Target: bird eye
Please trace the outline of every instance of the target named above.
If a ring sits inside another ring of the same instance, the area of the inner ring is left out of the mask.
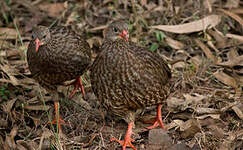
[[[46,37],[46,33],[44,36],[43,34],[43,39],[47,38]]]
[[[115,27],[114,26],[113,30],[116,34],[118,31],[119,30]]]
[[[32,39],[36,39],[37,38],[36,33],[32,33]]]

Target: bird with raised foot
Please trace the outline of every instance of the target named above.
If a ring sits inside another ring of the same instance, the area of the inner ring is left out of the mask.
[[[85,95],[84,88],[82,84],[80,76],[86,71],[88,67],[91,63],[91,50],[89,46],[84,37],[77,34],[66,27],[61,26],[49,28],[44,26],[38,26],[33,29],[32,38],[28,47],[27,54],[27,59],[30,71],[34,79],[39,82],[40,85],[46,89],[52,94],[55,105],[55,120],[51,121],[54,123],[59,122],[58,126],[60,130],[60,125],[63,121],[61,119],[57,120],[59,99],[57,88],[58,85],[63,85],[64,81],[69,81],[75,79],[75,87],[70,96],[70,99],[79,87],[85,99]]]
[[[152,129],[159,126],[163,129],[164,128],[162,120],[161,107],[165,101],[169,94],[171,74],[170,68],[168,66],[161,56],[145,48],[137,46],[133,43],[128,41],[129,35],[128,30],[128,26],[124,20],[118,20],[110,24],[106,30],[104,42],[101,47],[101,52],[99,53],[91,67],[91,82],[93,91],[102,105],[111,113],[121,116],[128,124],[128,126],[124,140],[120,140],[113,138],[110,140],[119,142],[124,150],[128,147],[135,149],[137,148],[131,143],[135,141],[131,137],[133,133],[132,130],[135,124],[134,123],[137,110],[145,108],[153,105],[157,105],[157,118],[153,125],[146,129]]]

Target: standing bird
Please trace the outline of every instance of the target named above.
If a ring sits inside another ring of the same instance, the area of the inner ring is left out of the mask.
[[[108,111],[122,117],[128,124],[128,128],[126,133],[125,140],[119,140],[115,138],[110,139],[119,142],[122,146],[123,150],[125,150],[127,146],[136,149],[132,144],[134,140],[131,137],[135,119],[136,110],[157,104],[157,119],[152,126],[147,128],[150,129],[155,128],[159,126],[163,127],[161,112],[161,108],[162,104],[166,99],[168,97],[170,85],[168,84],[171,77],[171,73],[170,69],[162,57],[155,53],[144,48],[136,46],[133,42],[128,42],[128,37],[129,37],[127,24],[123,20],[118,20],[109,25],[106,31],[104,42],[101,47],[101,51],[95,60],[91,68],[91,80],[92,88],[96,96]]]
[[[75,79],[75,87],[70,96],[70,99],[79,87],[80,87],[83,97],[85,97],[84,88],[81,81],[80,77],[86,70],[91,63],[91,50],[88,44],[85,39],[81,36],[70,30],[69,28],[60,26],[51,28],[41,26],[34,28],[32,36],[27,52],[27,59],[30,71],[34,79],[39,82],[40,85],[48,90],[53,96],[53,100],[55,104],[55,120],[52,121],[52,125],[57,122],[57,112],[59,102],[58,99],[59,99],[57,90],[57,86],[62,84],[66,81]],[[60,122],[64,122],[59,118],[58,122],[58,126],[60,130]]]

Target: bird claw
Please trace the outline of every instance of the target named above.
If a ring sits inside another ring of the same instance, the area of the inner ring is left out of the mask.
[[[48,124],[57,124],[57,119],[54,119],[54,120],[50,122],[49,120]],[[60,118],[59,119],[58,123],[62,124],[66,124],[64,120]]]
[[[164,129],[164,127],[161,114],[161,106],[162,108],[161,103],[159,106],[158,104],[157,111],[157,118],[155,122],[154,122],[152,126],[146,127],[147,128],[143,131],[145,131],[156,128],[156,127],[161,126],[162,129]]]
[[[54,120],[50,122],[49,120],[48,124],[57,124],[58,121],[58,127],[60,131],[61,129],[61,124],[66,125],[68,125],[63,119],[59,118],[57,122],[57,118],[54,119]]]
[[[136,150],[135,146],[130,142],[134,142],[135,140],[130,138],[128,139],[127,140],[125,144],[124,140],[119,140],[115,138],[111,138],[110,141],[115,141],[121,144],[119,145],[122,145],[123,149],[124,150],[126,149],[126,147],[130,147],[134,149],[135,150]]]
[[[55,104],[55,119],[52,121],[50,123],[50,121],[46,124],[58,124],[58,128],[60,132],[61,130],[61,124],[67,125],[63,119],[61,119],[61,118],[58,114],[59,110],[58,112],[59,107],[58,109],[59,102],[55,102],[54,106]]]
[[[131,144],[133,143],[130,143],[135,141],[135,140],[131,138],[131,135],[135,133],[132,132],[132,128],[134,124],[134,122],[132,122],[128,124],[128,127],[125,138],[124,140],[119,140],[115,138],[112,138],[111,141],[115,141],[121,144],[122,145],[122,149],[124,150],[127,148],[125,147],[130,147],[134,149],[135,150],[136,150],[135,146]]]

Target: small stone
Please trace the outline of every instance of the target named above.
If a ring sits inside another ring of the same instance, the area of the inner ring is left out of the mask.
[[[149,131],[149,149],[153,149],[154,150],[163,148],[161,149],[168,149],[172,144],[172,140],[170,136],[168,135],[167,131],[160,129],[154,129]]]
[[[200,127],[199,123],[195,120],[191,119],[191,120],[186,121],[183,126],[184,126],[184,128],[181,134],[181,137],[184,139],[193,137],[194,135],[200,131]]]

